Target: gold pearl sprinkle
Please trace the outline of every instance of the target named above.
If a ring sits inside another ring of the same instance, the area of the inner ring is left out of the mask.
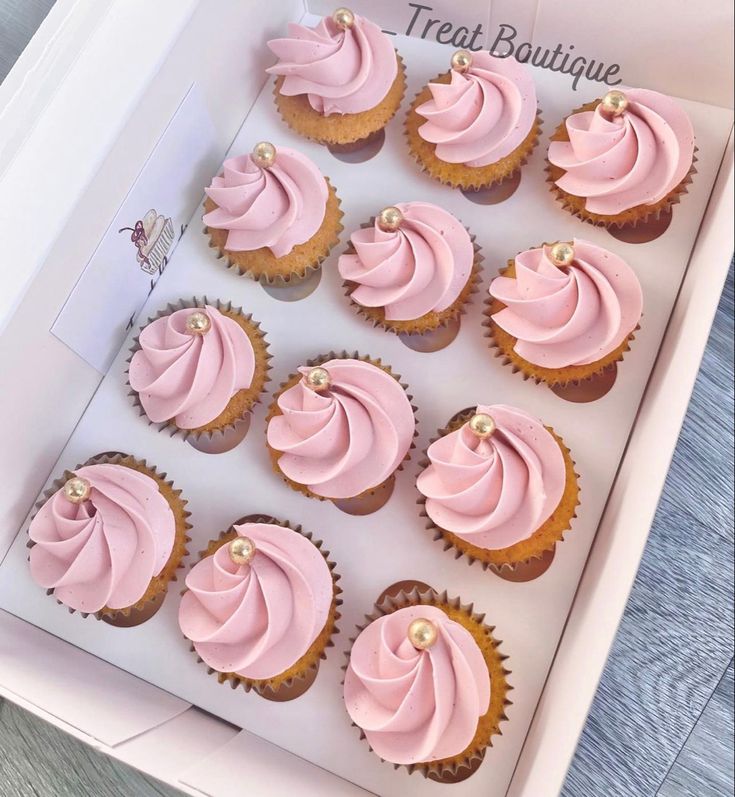
[[[435,644],[438,634],[436,626],[430,620],[423,618],[418,618],[411,622],[408,628],[407,635],[408,639],[415,649],[424,650],[429,648]]]
[[[327,390],[331,383],[329,373],[322,367],[314,367],[308,372],[304,378],[307,385],[315,391],[319,392]]]
[[[600,103],[601,110],[609,115],[614,117],[623,114],[629,105],[628,99],[622,91],[616,90],[611,90],[605,94]]]
[[[209,331],[211,325],[211,321],[208,315],[202,311],[196,311],[189,315],[186,321],[186,329],[189,334],[194,335],[202,335]]]
[[[65,482],[63,490],[65,498],[72,503],[78,504],[84,501],[89,497],[91,490],[91,484],[85,479],[75,476]]]
[[[560,242],[555,244],[550,248],[549,253],[550,258],[553,264],[559,267],[568,267],[573,263],[575,255],[574,248],[571,243],[564,242]]]
[[[390,206],[383,209],[377,217],[377,222],[380,229],[387,232],[397,231],[403,220],[403,215],[397,207],[393,206]]]
[[[254,146],[251,154],[251,158],[256,165],[264,169],[268,169],[274,165],[276,158],[276,149],[274,145],[267,141],[261,141]]]
[[[249,538],[245,536],[238,536],[229,543],[229,554],[232,561],[239,566],[249,564],[255,555],[256,549],[254,542]]]
[[[355,19],[354,13],[349,9],[344,7],[340,7],[333,12],[332,19],[337,27],[344,30],[353,26]]]
[[[463,73],[467,72],[470,68],[472,64],[472,56],[470,52],[466,50],[458,50],[452,55],[450,63],[452,69],[458,72]]]
[[[476,413],[470,420],[468,425],[473,434],[482,439],[488,438],[495,432],[496,426],[493,418],[489,415],[485,413]]]

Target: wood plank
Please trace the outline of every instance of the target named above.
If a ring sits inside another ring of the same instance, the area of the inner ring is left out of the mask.
[[[732,655],[733,534],[732,529],[733,415],[732,352],[733,326],[733,274],[731,269],[689,409],[634,589],[563,791],[564,796],[644,797],[655,794],[714,690]]]
[[[118,797],[130,795],[137,797],[176,797],[180,792],[146,777],[137,771],[98,752],[65,733],[8,702],[0,700],[0,793],[5,797],[87,797]]]
[[[735,761],[733,749],[734,734],[733,715],[733,690],[735,686],[732,660],[726,671],[659,791],[659,797],[730,797],[735,787],[733,772]]]
[[[53,5],[55,0],[0,0],[0,83],[3,80]]]

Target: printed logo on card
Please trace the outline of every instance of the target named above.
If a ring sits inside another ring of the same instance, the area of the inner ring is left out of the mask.
[[[139,266],[145,273],[153,275],[162,273],[168,260],[168,255],[174,241],[174,230],[172,218],[157,213],[156,209],[151,209],[132,227],[123,227],[117,232],[131,231],[130,239],[136,250],[136,259]]]

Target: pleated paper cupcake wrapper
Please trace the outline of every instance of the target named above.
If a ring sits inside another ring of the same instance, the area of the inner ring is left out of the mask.
[[[579,198],[558,187],[554,180],[567,173],[549,162],[547,154],[545,171],[549,189],[565,210],[581,220],[594,226],[621,229],[635,228],[646,223],[658,221],[663,214],[672,210],[675,205],[680,203],[683,196],[687,193],[697,171],[696,166],[698,149],[695,145],[691,166],[685,178],[659,203],[646,213],[644,204],[630,210],[640,211],[640,215],[636,217],[619,219],[613,216],[608,219],[599,214],[590,214],[583,208],[576,207],[574,200]],[[566,135],[566,120],[572,115],[587,111],[594,111],[600,101],[599,99],[574,109],[558,126],[550,137],[550,141],[568,141]],[[562,174],[555,174],[558,169]],[[624,211],[622,215],[631,211]]]
[[[441,544],[444,551],[453,551],[455,559],[465,558],[470,566],[477,562],[485,570],[490,570],[500,576],[514,572],[535,562],[552,552],[557,544],[562,542],[577,516],[576,510],[580,503],[579,475],[576,471],[576,464],[571,456],[571,452],[562,439],[549,427],[545,427],[553,436],[571,462],[571,468],[574,479],[575,497],[574,508],[564,527],[558,531],[558,538],[554,539],[549,546],[536,552],[530,556],[513,562],[493,563],[474,555],[469,551],[461,550],[446,535],[454,533],[440,527],[430,518],[426,510],[426,497],[421,494],[416,503],[420,506],[420,517],[426,518],[426,530],[433,533],[433,540]],[[471,418],[475,411],[473,407],[456,414],[444,428],[438,430],[437,434],[428,444],[419,463],[420,474],[432,463],[427,453],[432,444],[446,435],[458,429]],[[564,495],[560,502],[564,500]]]
[[[246,523],[267,523],[277,525],[300,534],[311,542],[320,552],[329,568],[333,584],[333,602],[327,622],[331,627],[328,640],[314,660],[306,665],[303,670],[284,680],[279,683],[279,676],[260,680],[249,679],[236,673],[223,673],[214,669],[205,662],[197,652],[194,644],[190,643],[190,651],[196,655],[198,663],[206,667],[208,675],[216,676],[220,684],[228,683],[233,690],[241,687],[247,692],[254,691],[266,699],[278,701],[280,692],[296,691],[295,697],[299,696],[310,688],[317,674],[320,662],[327,659],[327,649],[334,646],[333,637],[340,632],[337,623],[341,617],[339,609],[343,602],[340,597],[342,590],[338,583],[342,577],[336,571],[336,564],[330,558],[330,551],[323,549],[323,540],[314,540],[312,532],[304,531],[300,525],[292,525],[287,521],[282,521],[267,515],[254,514],[236,520],[227,531],[221,532],[217,540],[211,540],[205,550],[199,552],[199,561],[214,554],[217,550],[236,537],[234,526]],[[312,644],[304,657],[310,654],[315,643]],[[184,589],[181,594],[188,592]]]
[[[203,233],[209,236],[209,247],[217,252],[217,259],[224,259],[227,267],[242,276],[250,278],[264,286],[273,287],[292,287],[307,281],[318,272],[334,247],[339,243],[339,236],[343,229],[342,219],[344,214],[341,208],[342,201],[337,194],[328,177],[324,177],[330,193],[336,201],[337,221],[333,233],[324,244],[322,249],[312,262],[308,264],[301,270],[293,270],[287,275],[262,273],[258,274],[250,268],[245,267],[231,256],[230,251],[214,242],[213,236],[223,230],[209,228],[206,224],[203,228]],[[306,244],[321,233],[321,227],[310,240]],[[205,199],[204,207],[207,212],[207,204]],[[284,257],[289,257],[290,253]]]
[[[393,372],[390,366],[383,363],[381,358],[376,359],[361,355],[357,352],[350,353],[344,350],[338,354],[333,351],[308,360],[305,367],[314,368],[334,359],[353,359],[372,364],[392,376],[402,386],[411,405],[416,420],[417,408],[413,403],[413,397],[409,392],[408,385],[401,381],[401,377]],[[340,500],[317,495],[309,490],[307,486],[298,484],[285,476],[279,468],[277,463],[282,453],[268,447],[274,472],[278,475],[293,489],[309,497],[322,501]],[[297,372],[291,374],[280,386],[278,390],[274,395],[266,417],[266,433],[269,422],[276,416],[282,414],[278,406],[278,399],[284,390],[299,382],[302,376]],[[411,444],[404,458],[391,475],[382,483],[365,491],[354,498],[359,498],[374,494],[399,472],[403,470],[405,464],[410,458],[411,452],[415,447],[415,438],[419,435],[416,422]]]
[[[35,505],[32,520],[47,501],[64,486],[66,482],[75,475],[76,470],[88,466],[100,464],[122,464],[131,463],[143,472],[171,490],[178,504],[178,507],[171,506],[177,521],[176,536],[171,556],[161,572],[166,572],[173,557],[178,553],[178,558],[175,565],[171,567],[164,588],[148,599],[141,599],[133,605],[119,609],[111,609],[106,607],[96,612],[82,612],[68,606],[56,598],[57,603],[66,607],[70,614],[78,613],[84,618],[92,616],[99,620],[105,619],[114,623],[119,620],[130,618],[132,613],[146,611],[152,603],[162,603],[166,596],[168,584],[177,580],[176,570],[184,568],[184,560],[188,555],[187,545],[192,539],[187,535],[192,525],[187,521],[191,513],[186,510],[187,501],[181,497],[181,490],[175,488],[173,481],[166,479],[167,474],[158,472],[155,466],[148,464],[145,459],[141,460],[119,452],[105,452],[97,455],[80,464],[72,471],[67,470],[47,488]],[[29,540],[26,547],[30,549],[37,544]],[[54,596],[54,588],[46,590],[48,596]],[[159,578],[161,573],[153,579]]]
[[[396,51],[398,70],[396,80],[400,80],[400,96],[394,101],[395,107],[379,126],[371,124],[355,138],[330,134],[323,130],[309,132],[287,117],[282,106],[280,89],[284,77],[277,77],[274,83],[273,92],[276,108],[281,118],[288,127],[300,136],[324,146],[331,147],[336,147],[345,152],[360,148],[376,135],[383,131],[401,107],[406,90],[405,64],[400,54]],[[345,114],[341,115],[342,120],[360,116],[366,120],[376,109],[372,109],[358,114]],[[376,108],[379,108],[393,90],[395,84],[395,80],[389,91]],[[315,118],[318,113],[309,107],[307,112]],[[329,119],[320,115],[314,126],[318,128],[320,119]]]
[[[474,181],[464,180],[459,177],[455,179],[441,177],[430,170],[419,153],[415,149],[413,143],[413,135],[418,136],[418,127],[426,121],[416,113],[416,108],[431,97],[427,93],[428,83],[415,96],[409,108],[404,125],[404,134],[406,138],[411,156],[417,163],[423,172],[432,179],[452,188],[468,191],[478,191],[500,185],[514,177],[527,163],[538,144],[541,136],[543,123],[542,113],[539,108],[532,129],[527,136],[534,133],[530,144],[525,140],[518,146],[526,148],[516,166],[510,171],[497,177],[488,179],[477,176]],[[442,82],[441,78],[445,78],[451,74],[446,71],[436,76],[430,83]],[[485,167],[477,167],[478,171],[495,166],[502,163],[503,159],[495,164],[489,164]],[[463,165],[440,161],[450,167]],[[439,160],[435,153],[435,146],[430,144],[432,154]],[[474,167],[464,167],[470,170]],[[419,121],[414,118],[418,117]]]
[[[473,234],[465,227],[472,242],[474,255],[472,268],[468,281],[470,288],[464,299],[462,296],[467,284],[463,288],[458,298],[451,307],[452,312],[443,317],[440,322],[434,326],[426,326],[421,323],[422,318],[411,321],[402,321],[394,322],[374,316],[369,312],[372,308],[367,308],[352,299],[352,294],[359,284],[348,280],[343,281],[343,287],[351,305],[358,315],[362,317],[375,328],[380,328],[395,334],[403,334],[418,335],[435,331],[445,327],[467,313],[466,307],[471,301],[472,295],[478,292],[481,279],[481,264],[484,258]],[[375,216],[369,222],[361,224],[361,230],[374,226]],[[349,242],[344,254],[355,254],[354,246]],[[394,323],[405,325],[405,328],[397,328]]]
[[[381,759],[396,769],[403,767],[411,774],[416,771],[437,782],[452,783],[472,775],[482,763],[487,747],[492,747],[492,736],[502,734],[500,723],[508,720],[506,710],[512,703],[507,694],[514,688],[506,681],[511,672],[503,664],[509,657],[500,651],[501,641],[494,638],[495,627],[484,623],[485,615],[474,612],[473,604],[463,604],[458,597],[449,597],[446,590],[440,593],[422,582],[404,581],[387,588],[375,603],[374,612],[365,615],[365,622],[357,626],[356,634],[349,639],[350,650],[345,651],[346,661],[342,668],[345,672],[349,665],[351,649],[360,633],[370,624],[381,617],[410,606],[425,605],[451,609],[462,614],[466,619],[465,627],[472,626],[481,631],[491,641],[493,661],[492,666],[500,678],[497,684],[492,678],[491,663],[486,660],[491,677],[491,691],[502,690],[502,705],[486,741],[475,749],[468,749],[450,758],[435,761],[410,764],[399,764]],[[352,725],[358,729],[361,738],[374,753],[363,730],[353,722]]]
[[[497,324],[492,319],[492,315],[500,311],[497,307],[493,310],[494,298],[489,294],[484,301],[483,320],[482,325],[486,330],[484,335],[488,340],[488,345],[494,352],[495,358],[500,358],[502,366],[510,366],[513,373],[519,373],[525,381],[532,380],[537,384],[543,383],[551,388],[560,387],[585,385],[599,378],[610,368],[623,360],[635,339],[635,334],[640,328],[640,323],[630,332],[613,353],[617,353],[614,358],[605,357],[598,361],[596,368],[583,377],[577,377],[572,374],[564,375],[564,368],[556,369],[546,369],[560,372],[554,377],[550,375],[536,372],[542,367],[529,362],[528,370],[524,370],[525,360],[518,355],[520,362],[514,361],[506,352],[497,339],[494,329]],[[507,266],[499,271],[499,276],[506,276],[509,269],[514,265],[515,260],[509,260]],[[545,242],[540,246],[549,247],[554,243]],[[590,369],[594,362],[585,367]]]
[[[138,392],[131,388],[128,380],[129,393],[134,405],[139,410],[139,415],[145,417],[149,425],[155,427],[158,432],[169,430],[172,438],[179,433],[184,441],[190,437],[197,440],[203,437],[210,439],[225,435],[229,431],[237,427],[262,399],[267,383],[271,380],[269,374],[271,368],[268,342],[259,322],[254,321],[251,314],[244,313],[241,307],[234,307],[232,302],[222,302],[218,300],[210,300],[206,296],[202,298],[182,299],[174,304],[170,303],[142,325],[139,333],[134,339],[127,362],[126,375],[129,379],[129,365],[135,353],[141,350],[139,339],[142,330],[154,321],[183,309],[197,309],[209,304],[225,314],[232,313],[238,315],[255,327],[263,345],[266,359],[265,376],[258,395],[244,413],[231,422],[211,430],[187,429],[177,426],[174,417],[165,422],[154,422],[147,416]]]

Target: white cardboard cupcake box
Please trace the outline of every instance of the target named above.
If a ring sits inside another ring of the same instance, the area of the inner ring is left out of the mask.
[[[0,90],[0,236],[3,241],[3,288],[0,294],[0,417],[5,418],[0,486],[0,694],[105,752],[191,794],[309,794],[379,793],[389,795],[459,794],[542,797],[559,792],[632,585],[733,251],[732,6],[719,0],[704,13],[694,5],[657,0],[637,5],[503,1],[352,2],[392,34],[408,68],[409,91],[379,155],[363,164],[346,163],[288,131],[276,115],[264,69],[272,60],[264,42],[309,13],[331,13],[328,3],[277,0],[265,6],[252,0],[59,0]],[[30,582],[25,549],[28,514],[41,491],[60,472],[101,451],[121,449],[151,460],[183,489],[192,511],[194,553],[235,518],[257,511],[289,518],[324,538],[344,578],[342,628],[312,690],[292,703],[276,704],[219,686],[192,657],[176,626],[177,584],[154,619],[136,629],[118,629],[68,613]],[[124,360],[137,325],[166,304],[196,294],[235,302],[260,320],[272,343],[274,386],[306,358],[342,347],[387,360],[409,385],[420,414],[417,448],[388,505],[375,515],[357,519],[288,490],[269,470],[263,443],[264,406],[256,410],[245,442],[226,454],[206,454],[145,425],[127,396]],[[603,93],[601,85],[535,67],[544,132],[515,195],[499,206],[480,206],[422,176],[407,154],[401,127],[409,97],[447,65],[454,44],[490,45],[514,27],[514,45],[524,42],[602,62],[625,82],[680,96],[694,122],[698,145],[697,173],[666,234],[647,244],[624,243],[565,214],[547,191],[543,168],[548,135],[567,111]],[[586,237],[626,256],[644,285],[643,325],[610,393],[591,404],[570,404],[492,360],[481,326],[481,294],[475,296],[456,342],[442,352],[419,354],[361,320],[349,309],[333,264],[350,231],[386,204],[413,199],[433,201],[454,211],[477,237],[485,255],[482,292],[507,257],[544,240]],[[360,741],[341,704],[341,669],[349,635],[384,586],[403,578],[419,578],[475,604],[495,624],[513,672],[510,715],[478,773],[462,784],[445,787],[380,762]],[[536,581],[515,585],[442,552],[428,537],[418,516],[413,483],[419,452],[450,415],[476,402],[523,406],[555,427],[570,446],[581,475],[582,507],[550,570]],[[209,249],[200,222],[202,189],[228,152],[245,152],[260,138],[299,148],[313,158],[334,183],[343,201],[345,230],[314,294],[298,302],[280,302],[255,283],[226,272]],[[143,264],[134,236],[145,215],[180,239],[163,262]]]

